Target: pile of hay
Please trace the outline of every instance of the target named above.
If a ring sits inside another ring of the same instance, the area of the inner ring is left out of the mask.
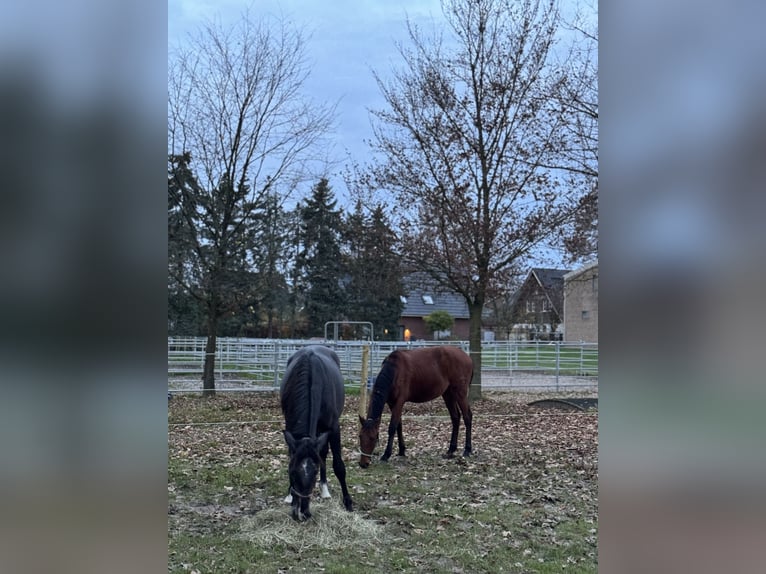
[[[361,516],[356,512],[348,512],[334,499],[318,501],[312,500],[310,509],[313,517],[304,522],[298,522],[292,519],[290,506],[286,504],[282,507],[265,509],[244,520],[242,526],[242,538],[263,547],[270,547],[276,544],[282,544],[298,551],[314,548],[335,550],[369,544],[379,539],[383,531],[383,526]]]

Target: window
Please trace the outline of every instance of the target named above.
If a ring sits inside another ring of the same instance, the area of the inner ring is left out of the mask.
[[[589,318],[589,312],[588,310],[584,310],[581,312],[581,316],[582,320],[588,320]]]
[[[595,293],[599,292],[598,291],[598,275],[594,275],[592,278],[592,291]]]
[[[534,306],[534,302],[530,299],[527,299],[526,304],[526,312],[529,313],[533,313],[535,310]]]
[[[408,300],[407,301],[407,297],[400,295],[400,301],[404,304],[406,305]]]
[[[433,298],[429,295],[423,295],[422,298],[424,304],[429,305],[433,305],[434,303]]]

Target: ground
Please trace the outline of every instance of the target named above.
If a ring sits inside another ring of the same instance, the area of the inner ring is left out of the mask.
[[[281,432],[283,424],[277,396],[272,393],[234,393],[209,399],[180,395],[169,401],[168,518],[170,572],[355,572],[359,571],[478,572],[596,572],[597,566],[598,498],[598,420],[596,411],[580,412],[528,407],[530,401],[562,395],[489,391],[474,406],[473,456],[443,459],[449,441],[450,423],[442,401],[406,406],[403,421],[408,456],[375,463],[364,471],[358,465],[358,397],[348,396],[342,422],[343,455],[356,511],[347,514],[340,506],[340,489],[328,463],[329,485],[334,498],[329,501],[311,500],[314,519],[304,524],[293,523],[283,499],[287,491],[287,452]],[[461,424],[458,452],[462,452],[464,430]]]

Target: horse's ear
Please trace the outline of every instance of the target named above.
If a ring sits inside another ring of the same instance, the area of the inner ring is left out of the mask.
[[[317,452],[319,452],[326,446],[330,436],[330,432],[328,431],[319,435],[317,439],[315,444]]]
[[[289,431],[285,430],[284,432],[283,430],[284,437],[288,447],[290,453],[294,452],[295,450],[295,440],[293,436]]]

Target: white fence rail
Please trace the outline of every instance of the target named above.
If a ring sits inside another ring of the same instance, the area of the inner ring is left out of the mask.
[[[497,341],[482,343],[482,388],[525,390],[596,390],[598,383],[598,346],[594,344],[577,344],[558,342],[531,342]],[[319,342],[312,340],[218,338],[215,362],[216,391],[273,390],[279,386],[287,359],[299,348]],[[369,377],[375,377],[384,358],[395,349],[447,344],[459,347],[468,352],[468,341],[419,341],[415,343],[394,342],[340,341],[319,341],[335,349],[339,356],[347,385],[356,387],[361,383],[362,347],[370,346]],[[188,338],[170,337],[168,341],[168,392],[201,391],[206,339],[202,337]]]

